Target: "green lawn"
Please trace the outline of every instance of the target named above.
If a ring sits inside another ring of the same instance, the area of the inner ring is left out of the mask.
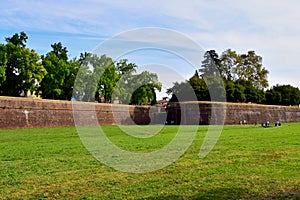
[[[58,128],[45,128],[0,130],[0,199],[40,199],[44,198],[57,199],[287,199],[300,199],[300,123],[290,123],[280,127],[264,128],[257,126],[225,126],[218,143],[205,159],[200,159],[198,155],[208,126],[201,126],[193,143],[184,155],[171,165],[163,169],[148,173],[137,174],[120,172],[106,166],[95,159],[84,147],[74,127]],[[174,136],[178,127],[174,126],[167,126],[157,135],[152,138],[144,139],[133,138],[122,133],[117,126],[103,126],[111,141],[127,150],[143,152],[156,150],[167,144]]]

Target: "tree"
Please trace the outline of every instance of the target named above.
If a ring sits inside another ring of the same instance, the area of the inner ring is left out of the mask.
[[[59,43],[55,43],[51,45],[52,51],[50,51],[58,57],[58,59],[65,61],[68,61],[68,54],[67,56],[68,51],[66,47],[63,47],[61,42],[57,42]]]
[[[117,83],[116,83],[113,95],[114,97],[112,98],[118,98],[122,104],[129,104],[131,101],[131,97],[133,93],[136,89],[141,86],[140,83],[136,83],[136,82],[139,78],[136,73],[137,67],[138,67],[136,64],[132,63],[128,63],[128,60],[125,59],[121,60],[116,63],[118,76],[119,75]]]
[[[225,89],[224,91],[223,81],[224,81],[221,75],[222,74],[222,70],[221,61],[216,51],[214,50],[209,50],[211,51],[207,51],[204,55],[204,59],[200,68],[199,69],[200,75],[201,77],[205,82],[207,86],[209,93],[210,99],[214,100],[215,101],[224,101],[226,98]]]
[[[157,103],[156,100],[156,95],[155,90],[161,91],[162,84],[158,81],[158,78],[156,74],[148,72],[149,71],[143,71],[142,73],[134,75],[132,82],[134,84],[139,87],[136,89],[134,88],[136,87],[130,88],[135,90],[131,93],[130,104],[142,105],[140,104],[145,103],[146,103],[150,102],[152,106],[153,105]]]
[[[124,104],[131,104],[140,105],[143,103],[149,103],[149,101],[152,105],[156,104],[156,90],[161,91],[161,84],[158,80],[158,78],[156,74],[148,72],[149,71],[143,71],[142,73],[138,74],[137,74],[130,73],[122,75],[116,84],[115,89],[113,94],[113,98],[114,98],[118,97],[120,101]]]
[[[170,100],[170,102],[174,102],[191,101],[196,101],[197,99],[197,97],[192,87],[189,83],[188,81],[186,81],[179,83],[177,82],[173,83],[173,87],[167,89],[167,94],[172,94],[172,96]]]
[[[6,79],[2,86],[1,92],[2,90],[3,95],[14,96],[19,96],[22,94],[26,96],[27,91],[33,92],[39,90],[40,84],[42,80],[47,73],[46,69],[45,69],[40,61],[40,56],[33,50],[26,47],[26,42],[28,38],[24,32],[21,32],[20,35],[16,33],[12,37],[6,38],[7,44],[5,45],[7,60],[5,70]]]
[[[132,63],[128,63],[128,60],[127,59],[123,59],[119,61],[116,64],[117,69],[118,73],[120,76],[121,77],[122,75],[126,75],[130,74],[135,73],[138,66],[136,64]]]
[[[204,55],[204,59],[200,68],[199,71],[201,74],[201,76],[214,76],[219,75],[221,70],[220,67],[220,62],[219,57],[216,51],[214,50],[208,50],[210,51],[206,51]]]
[[[242,79],[240,79],[235,82],[235,84],[236,84],[243,87],[243,92],[245,96],[245,102],[250,102],[261,103],[265,101],[265,95],[263,90],[258,88],[254,87],[251,81],[249,81]]]
[[[195,73],[188,81],[189,85],[190,84],[194,91],[196,95],[198,101],[208,101],[210,100],[210,96],[209,93],[208,88],[203,78],[202,77],[200,78],[197,71],[195,71]]]
[[[78,61],[80,65],[80,67],[77,74],[76,79],[74,83],[73,96],[76,100],[91,102],[98,100],[99,102],[99,94],[97,91],[97,87],[100,76],[98,77],[96,73],[94,73],[94,69],[97,69],[97,65],[100,63],[100,59],[97,55],[86,52],[80,54],[80,57]]]
[[[144,71],[139,74],[136,73],[137,65],[133,63],[128,63],[128,60],[124,59],[116,63],[117,68],[117,72],[119,76],[116,84],[114,89],[113,98],[118,97],[121,102],[125,104],[134,104],[139,105],[143,103],[149,103],[149,102],[153,105],[157,103],[156,100],[156,90],[161,91],[161,84],[158,80],[158,78],[156,74],[148,72],[149,71]]]
[[[250,51],[246,54],[238,54],[230,49],[225,50],[222,54],[220,58],[215,50],[211,50],[207,51],[204,55],[204,59],[200,68],[199,67],[200,76],[205,82],[209,89],[211,98],[221,101],[226,98],[222,98],[225,96],[222,82],[224,81],[227,99],[228,101],[237,102],[249,102],[262,103],[265,98],[264,88],[268,87],[268,83],[267,78],[268,72],[262,65],[262,60],[261,56],[256,55],[254,51]],[[194,87],[197,96],[202,96],[198,93],[206,94],[206,91],[199,91],[199,87]]]
[[[269,89],[271,90],[267,90],[265,95],[266,99],[265,103],[267,104],[274,105],[280,105],[282,101],[282,97],[280,92],[273,89]]]
[[[78,71],[80,67],[80,63],[78,59],[74,58],[68,62],[67,69],[65,77],[63,86],[62,87],[61,99],[63,99],[70,100],[73,94],[74,84],[76,78],[78,73]]]
[[[235,84],[234,87],[233,97],[233,101],[231,102],[239,102],[241,103],[246,101],[245,88],[244,86],[237,84]]]
[[[199,76],[197,70],[194,75],[188,80],[184,82],[179,83],[175,82],[172,88],[167,89],[167,94],[172,94],[172,97],[170,101],[196,101],[210,101],[213,97],[213,100],[218,101],[224,101],[225,99],[225,91],[223,88],[223,81],[220,77],[213,75],[206,74],[206,76]]]
[[[203,78],[199,76],[197,70],[195,73],[190,79],[180,83],[177,82],[173,83],[173,87],[167,89],[167,94],[172,94],[172,96],[170,100],[170,102],[194,101],[205,101],[210,100],[210,96],[208,90],[208,88]]]
[[[102,96],[103,96],[106,102],[111,102],[112,98],[113,91],[117,81],[118,81],[119,77],[117,73],[117,69],[112,59],[111,58],[106,56],[107,55],[102,55],[99,60],[99,64],[95,66],[94,73],[96,73],[96,76],[101,78],[98,79],[97,92]]]
[[[26,47],[26,44],[28,37],[25,32],[20,32],[20,34],[15,33],[12,37],[9,37],[5,39],[7,43],[11,43],[16,46],[22,47]]]
[[[235,72],[238,79],[243,79],[252,83],[254,87],[262,89],[268,87],[268,85],[267,76],[269,72],[263,67],[262,66],[262,57],[257,55],[256,55],[255,51],[248,51],[248,53],[239,55],[239,60],[237,65],[235,68]]]
[[[0,44],[0,89],[2,84],[6,79],[6,75],[5,73],[6,69],[7,61],[6,46],[4,44]],[[1,95],[1,90],[0,93]]]
[[[81,65],[75,84],[75,89],[73,94],[76,99],[80,99],[86,101],[91,101],[93,95],[97,101],[99,97],[104,98],[105,102],[111,102],[113,99],[118,98],[122,104],[140,104],[144,102],[152,102],[152,104],[156,103],[156,97],[155,90],[161,90],[161,85],[158,81],[157,75],[149,72],[143,72],[139,74],[135,74],[137,65],[133,63],[130,63],[125,59],[115,62],[109,57],[105,55],[99,56],[89,53],[85,53],[80,56],[79,61]]]
[[[231,50],[232,49],[228,49],[222,53],[220,60],[221,72],[221,76],[222,76],[224,80],[231,81],[233,81],[237,79],[237,76],[235,72],[236,65],[238,64],[240,59],[239,58],[238,54],[236,52]]]
[[[79,63],[75,60],[71,61],[68,60],[67,52],[68,52],[67,48],[62,46],[61,42],[55,43],[51,45],[52,51],[46,54],[46,56],[42,56],[42,62],[48,73],[43,80],[41,84],[42,96],[43,98],[58,99],[70,99],[72,95],[72,92],[75,78],[79,67]]]
[[[277,85],[266,91],[266,103],[270,104],[287,105],[285,106],[292,105],[299,105],[300,103],[300,92],[299,88],[294,87],[290,85]]]

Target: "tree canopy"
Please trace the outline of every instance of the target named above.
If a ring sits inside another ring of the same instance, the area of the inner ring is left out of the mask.
[[[161,90],[162,86],[158,79],[157,74],[146,71],[137,73],[138,66],[134,63],[130,63],[127,59],[115,60],[106,55],[101,56],[86,52],[80,54],[79,58],[70,58],[68,54],[68,49],[60,42],[51,44],[51,51],[44,55],[40,55],[33,49],[27,47],[28,35],[24,32],[19,32],[10,37],[5,38],[5,43],[0,45],[0,95],[13,96],[25,96],[29,93],[39,95],[43,98],[69,100],[74,99],[82,101],[88,101],[111,102],[116,99],[125,104],[131,104],[156,103],[156,92]],[[267,89],[269,87],[268,78],[269,71],[263,66],[262,57],[252,50],[240,54],[233,50],[227,49],[219,55],[216,50],[210,50],[205,52],[203,59],[194,75],[184,82],[175,82],[173,86],[167,90],[167,94],[172,95],[171,101],[195,101],[226,100],[232,102],[247,102],[286,105],[300,105],[300,90],[296,87],[289,85],[277,85]]]
[[[288,106],[291,105],[299,105],[300,103],[300,90],[297,88],[290,85],[278,85],[274,86],[270,89],[266,91],[266,102],[267,104],[284,105]]]
[[[124,103],[140,104],[144,102],[156,102],[156,97],[155,90],[161,90],[161,85],[158,81],[157,75],[149,72],[136,73],[137,65],[129,62],[125,59],[114,61],[109,57],[105,55],[100,56],[85,52],[80,54],[80,58],[69,58],[68,53],[68,49],[60,42],[51,44],[52,50],[44,55],[38,55],[33,49],[29,49],[26,45],[28,38],[25,32],[21,32],[5,39],[6,44],[0,44],[0,95],[17,96],[26,96],[28,91],[32,93],[36,91],[36,95],[40,94],[42,98],[69,100],[72,98],[84,101],[95,101],[103,98],[105,103],[113,100],[113,93]],[[140,87],[132,87],[138,85]]]
[[[46,56],[42,56],[42,61],[43,65],[47,71],[47,75],[44,78],[41,83],[41,90],[43,98],[54,99],[70,99],[72,95],[72,89],[77,73],[79,67],[79,63],[76,59],[72,60],[69,60],[67,54],[67,48],[62,46],[61,42],[55,43],[51,45],[52,49]]]
[[[19,34],[15,34],[11,37],[6,38],[6,44],[1,44],[0,51],[0,78],[1,88],[0,90],[2,95],[14,96],[27,95],[27,91],[34,92],[39,90],[40,84],[47,72],[43,65],[42,66],[41,58],[34,50],[26,47],[26,43],[28,38],[24,31]]]
[[[167,90],[167,94],[173,94],[171,99],[176,101],[180,100],[175,96],[185,96],[184,100],[186,101],[193,100],[192,95],[183,94],[187,92],[187,88],[192,87],[194,93],[199,101],[211,101],[211,95],[219,95],[221,101],[225,99],[230,102],[244,102],[261,103],[285,105],[298,105],[299,103],[298,99],[299,89],[291,86],[282,86],[278,85],[266,91],[268,84],[267,76],[269,72],[262,64],[262,57],[256,54],[255,51],[249,51],[245,54],[239,54],[229,48],[220,55],[214,50],[210,50],[205,53],[199,69],[190,79],[180,83],[175,82],[173,86]],[[223,86],[225,89],[226,94],[222,92],[225,91],[221,89],[222,85],[219,81],[223,82]],[[227,98],[222,98],[225,94]]]
[[[133,63],[129,63],[128,60],[124,59],[115,62],[110,58],[104,55],[100,57],[89,53],[81,54],[80,61],[83,66],[79,72],[79,76],[77,76],[76,92],[75,96],[84,99],[88,101],[92,100],[94,95],[98,101],[110,102],[117,98],[122,104],[135,104],[139,105],[147,102],[156,103],[156,95],[155,90],[161,90],[161,84],[158,80],[157,75],[146,71],[139,74],[136,71],[138,66]],[[78,86],[83,85],[84,88]]]

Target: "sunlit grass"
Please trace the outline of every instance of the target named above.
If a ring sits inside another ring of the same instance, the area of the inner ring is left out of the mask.
[[[225,126],[216,146],[204,159],[199,159],[199,151],[207,130],[207,126],[200,127],[193,143],[184,155],[171,165],[163,169],[148,173],[135,174],[120,172],[106,166],[97,161],[84,147],[74,127],[58,128],[0,130],[0,199],[39,199],[43,198],[62,199],[82,198],[99,199],[224,199],[261,199],[270,198],[281,199],[290,198],[295,199],[300,197],[300,123],[290,123],[280,127],[264,128],[257,126]],[[123,133],[118,126],[104,126],[103,129],[112,142],[126,150],[141,152],[153,151],[162,147],[170,142],[178,130],[178,126],[167,126],[162,129],[159,134],[149,138],[137,138],[129,136]]]

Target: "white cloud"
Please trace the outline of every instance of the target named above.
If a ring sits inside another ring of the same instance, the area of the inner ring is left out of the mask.
[[[26,1],[11,0],[3,2],[0,9],[0,26],[4,29],[12,29],[55,32],[62,32],[74,34],[89,35],[97,37],[101,36],[100,41],[104,37],[109,38],[121,32],[141,27],[160,27],[172,29],[179,31],[190,37],[205,49],[215,49],[220,53],[229,47],[242,53],[252,49],[262,56],[264,64],[270,71],[270,82],[284,83],[285,81],[296,84],[295,74],[300,72],[296,58],[300,53],[300,11],[299,13],[300,2],[296,0],[278,1],[280,0],[264,1],[254,0],[250,1],[230,0],[198,0],[182,1],[178,0],[154,1],[135,0],[125,1],[121,0],[107,1],[92,0],[82,1],[73,1],[63,0],[55,2],[49,0],[41,1],[30,0]],[[163,43],[168,36],[157,42]],[[85,43],[82,38],[75,42]],[[184,47],[184,43],[178,44]],[[281,73],[284,68],[285,73]]]

